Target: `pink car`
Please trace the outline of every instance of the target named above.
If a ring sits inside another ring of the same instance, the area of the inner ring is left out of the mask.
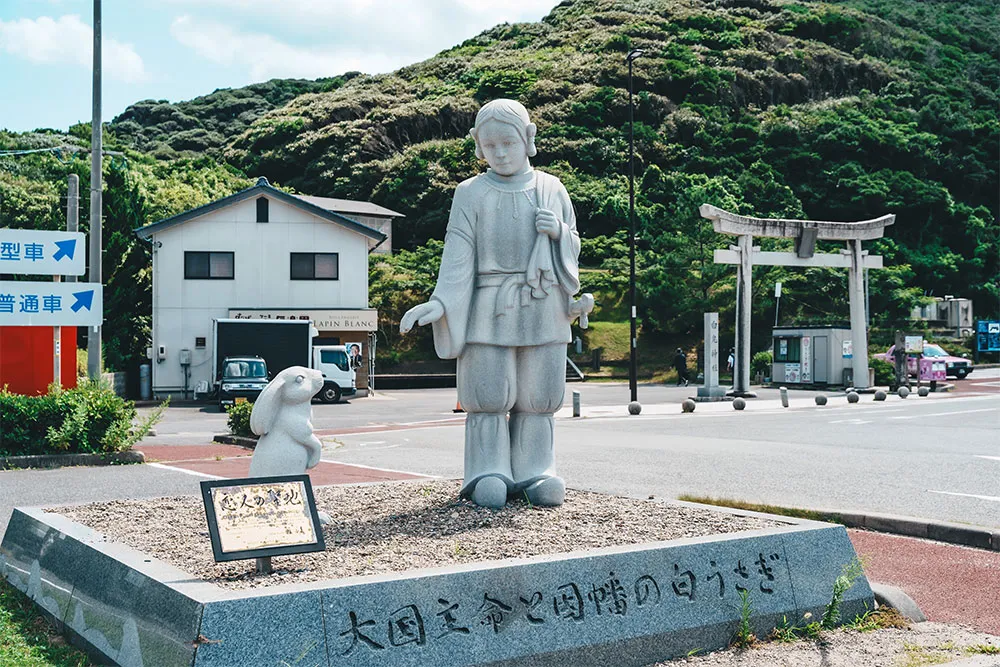
[[[960,380],[971,374],[974,368],[969,358],[952,356],[937,344],[925,342],[922,355],[926,358],[943,359],[946,364],[946,375],[955,377]],[[912,375],[917,375],[917,368],[916,357],[912,356],[908,358],[908,372]],[[891,346],[884,356],[887,361],[894,363],[893,353],[896,346]]]

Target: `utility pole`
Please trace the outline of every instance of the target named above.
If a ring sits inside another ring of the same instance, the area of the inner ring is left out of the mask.
[[[629,117],[629,204],[630,296],[630,360],[629,373],[630,395],[630,413],[637,414],[641,408],[637,400],[637,334],[636,283],[636,259],[635,254],[636,236],[634,206],[634,143],[633,122],[634,118],[633,91],[633,61],[643,54],[642,50],[634,49],[627,55],[628,71]]]
[[[67,217],[66,228],[68,232],[77,232],[79,224],[79,176],[71,173],[68,178],[67,205]],[[60,326],[54,326],[53,331],[53,341],[54,363],[53,367],[54,377],[54,382],[57,386],[61,386],[61,342],[62,332]],[[67,276],[67,282],[76,282],[75,276]],[[57,275],[52,279],[56,282],[60,282],[62,278]]]
[[[93,11],[93,77],[91,174],[90,195],[90,282],[102,284],[102,113],[101,90],[102,51],[101,44],[101,0],[94,0]],[[91,380],[98,380],[101,374],[102,328],[99,324],[90,328],[88,335],[88,375]]]

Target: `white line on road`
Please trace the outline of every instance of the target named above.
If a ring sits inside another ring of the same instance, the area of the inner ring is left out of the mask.
[[[321,459],[321,461],[335,464],[385,472],[389,472],[412,475],[420,477],[433,478],[439,478],[436,476],[423,474],[410,471],[401,470],[377,467],[329,459]]]
[[[227,479],[224,477],[218,476],[199,472],[185,469],[183,468],[170,466],[158,463],[146,463],[146,465],[171,471],[184,473],[190,475],[202,477],[210,479]]]
[[[901,420],[908,419],[915,419],[929,417],[944,416],[983,412],[996,412],[1000,409],[996,408],[983,408],[981,409],[973,409],[934,413],[923,413],[914,415],[898,416],[889,417],[892,419]]]
[[[978,455],[974,455],[974,457],[984,459],[991,460],[1000,461],[1000,456],[994,456]]]
[[[870,420],[865,420],[853,418],[852,419],[848,419],[832,420],[827,423],[834,424],[842,423],[853,424],[867,424],[873,422]]]
[[[990,496],[971,494],[952,492],[929,490],[929,492],[939,494],[963,497],[967,497],[996,502],[1000,502],[1000,497]]]

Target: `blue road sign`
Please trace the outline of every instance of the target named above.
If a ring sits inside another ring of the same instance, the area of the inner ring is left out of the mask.
[[[977,321],[976,344],[978,352],[996,352],[1000,351],[1000,321],[982,320]]]
[[[55,275],[83,275],[86,269],[86,258],[85,235],[79,232],[43,231],[1,228],[0,233],[0,274]]]
[[[96,283],[29,282],[25,281],[2,281],[0,285],[0,326],[97,326],[102,323],[103,294],[101,285]]]

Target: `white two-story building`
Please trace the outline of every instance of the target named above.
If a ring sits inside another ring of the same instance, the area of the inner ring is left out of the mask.
[[[230,196],[135,230],[137,235],[152,244],[153,295],[152,300],[152,390],[157,397],[190,395],[200,384],[213,382],[213,320],[231,318],[312,320],[319,333],[313,344],[361,344],[363,359],[370,359],[378,313],[368,308],[368,255],[385,245],[391,234],[391,222],[401,215],[370,203],[291,195],[273,187],[262,177],[254,186]],[[367,389],[370,363],[358,370],[358,389]]]

